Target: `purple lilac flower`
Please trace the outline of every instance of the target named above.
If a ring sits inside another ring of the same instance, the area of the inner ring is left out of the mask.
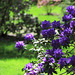
[[[39,63],[37,68],[41,71],[39,72],[43,72],[44,71],[43,64],[44,63]]]
[[[55,39],[57,40],[52,40],[51,46],[56,49],[60,47],[60,44],[59,39]]]
[[[74,28],[75,26],[75,21],[71,21],[70,26],[72,28]]]
[[[53,56],[55,49],[50,49],[52,50],[46,50],[46,54],[52,55]]]
[[[71,60],[71,57],[67,58],[67,62],[66,60],[67,64],[69,64]]]
[[[64,32],[61,32],[62,33],[58,35],[61,37],[64,37]]]
[[[62,56],[63,55],[65,54],[62,52],[62,49],[59,49],[59,48],[55,50],[54,53],[54,57],[57,58]]]
[[[45,56],[43,59],[44,62],[47,62],[47,60]]]
[[[65,47],[69,46],[70,40],[68,37],[61,37],[59,41],[61,45]]]
[[[71,35],[73,30],[69,28],[66,29],[62,32],[61,32],[60,36],[70,36]]]
[[[69,28],[68,28],[63,31],[65,36],[70,36],[71,35],[73,30]]]
[[[42,69],[43,64],[41,63],[39,63],[37,67],[36,66],[35,70],[32,63],[28,63],[27,65],[26,63],[24,70],[25,70],[27,75],[38,75],[38,73],[43,71],[43,67]],[[28,71],[29,71],[29,72],[28,73]]]
[[[72,6],[68,6],[67,9],[67,13],[68,11],[71,15],[71,12],[74,10],[74,6],[70,5]]]
[[[50,28],[52,29],[48,29],[47,34],[48,34],[48,38],[50,38],[54,37],[55,33],[56,35],[54,28]]]
[[[49,63],[55,63],[55,62],[54,58],[50,57],[48,60]]]
[[[71,26],[67,23],[68,24],[63,25],[65,24],[61,25],[61,29],[66,29],[70,27]]]
[[[75,17],[75,11],[74,9],[71,13],[72,16]]]
[[[72,19],[72,15],[71,14],[67,15],[66,14],[62,17],[63,21],[67,22],[65,21],[70,21]]]
[[[47,30],[42,30],[41,34],[43,35],[43,38],[47,38],[48,37]]]
[[[24,70],[28,70],[33,68],[33,64],[32,63],[28,63],[27,65],[26,63]]]
[[[75,55],[73,55],[73,56],[67,59],[67,63],[69,63],[73,66],[75,66]]]
[[[43,66],[43,63],[40,63],[37,65],[42,66]]]
[[[53,63],[55,62],[54,58],[50,57],[49,57],[47,60],[45,56],[43,59],[44,62]]]
[[[74,67],[75,65],[75,57],[74,54],[71,58],[71,62],[70,62]]]
[[[34,36],[30,33],[28,34],[26,34],[25,37],[25,41],[27,41],[34,40]]]
[[[64,65],[68,62],[66,62],[66,58],[61,58],[58,63],[59,65],[60,63],[60,70],[64,67],[62,66],[66,66]]]
[[[41,34],[42,34],[44,38],[50,38],[54,37],[54,34],[56,34],[54,28],[53,28],[46,30],[42,30]]]
[[[51,54],[51,51],[50,50],[46,50],[46,54]]]
[[[46,20],[42,22],[41,27],[43,29],[45,29],[49,27],[50,25],[50,21],[46,21]]]
[[[57,28],[60,27],[61,23],[60,25],[60,21],[56,21],[58,22],[55,21],[53,22],[51,23],[53,24],[51,24],[53,28]]]
[[[18,48],[19,50],[24,48],[22,47],[25,46],[23,41],[18,41],[17,43],[16,41],[15,48]]]

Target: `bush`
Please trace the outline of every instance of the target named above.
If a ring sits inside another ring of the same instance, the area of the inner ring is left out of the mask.
[[[12,1],[8,0],[1,0],[0,5],[0,35],[3,36],[8,34],[6,33],[10,33],[10,32],[19,34],[20,32],[23,28],[24,27],[28,28],[27,29],[26,32],[29,28],[30,26],[32,29],[31,30],[33,31],[33,27],[37,24],[35,23],[39,23],[35,21],[37,21],[36,18],[33,17],[32,14],[28,14],[24,13],[28,10],[29,10],[31,4],[31,0],[25,1],[27,0],[18,0],[20,1],[16,0],[10,0]]]
[[[74,54],[75,46],[75,37],[74,39],[75,35],[75,11],[74,13],[75,9],[74,6],[68,6],[67,9],[67,13],[62,17],[63,25],[61,25],[60,21],[53,21],[51,24],[48,20],[47,22],[46,20],[41,23],[41,26],[43,30],[42,29],[41,33],[43,37],[43,38],[36,40],[32,34],[29,34],[25,35],[25,44],[25,46],[23,41],[19,41],[15,43],[17,44],[15,46],[18,50],[19,51],[22,53],[27,50],[26,47],[28,43],[33,44],[33,48],[32,48],[29,50],[36,51],[38,54],[38,61],[36,62],[32,61],[32,62],[25,65],[25,68],[22,69],[25,70],[25,74],[23,75],[42,75],[40,74],[45,75],[47,73],[49,75],[53,75],[55,73],[56,75],[59,74],[57,70],[59,67],[60,71],[63,69],[65,69],[65,72],[59,75],[64,75],[65,73],[67,74],[74,75],[75,73],[75,54],[74,56],[75,52]]]

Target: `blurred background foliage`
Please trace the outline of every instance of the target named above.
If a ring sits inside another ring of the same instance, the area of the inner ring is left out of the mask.
[[[20,30],[22,30],[24,26],[25,28],[26,26],[24,34],[26,32],[27,32],[28,29],[31,28],[30,31],[31,33],[33,30],[33,28],[36,23],[38,23],[37,19],[32,17],[34,16],[31,14],[26,14],[25,12],[30,9],[31,1],[32,0],[10,0],[12,1],[8,0],[1,0],[0,5],[0,35],[2,36],[6,36],[8,33],[13,32],[11,33],[16,33],[20,35]]]

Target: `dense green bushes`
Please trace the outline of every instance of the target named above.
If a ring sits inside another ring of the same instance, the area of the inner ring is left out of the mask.
[[[23,27],[27,27],[25,28],[29,30],[29,27],[31,27],[32,32],[33,30],[33,28],[36,23],[36,19],[31,16],[33,15],[26,14],[25,11],[29,10],[31,4],[31,0],[25,1],[27,0],[18,0],[20,1],[16,0],[10,0],[12,1],[8,0],[1,0],[0,5],[0,34],[1,36],[8,35],[6,34],[10,32],[19,34],[20,30],[24,29],[23,28]],[[27,31],[26,29],[25,32]]]

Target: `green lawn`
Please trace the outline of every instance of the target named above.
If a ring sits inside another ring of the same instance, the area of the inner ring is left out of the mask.
[[[54,15],[42,15],[47,13],[46,12],[46,11],[44,7],[43,6],[39,8],[36,6],[32,6],[29,11],[28,11],[25,13],[32,14],[33,14],[34,17],[37,16],[39,20],[44,21],[45,20],[49,20],[51,22],[55,20],[57,21],[61,19],[63,12],[62,14],[61,7],[55,6],[52,7],[52,13],[59,14],[57,15],[52,16]]]
[[[0,59],[0,75],[23,75],[25,71],[22,72],[22,68],[23,68],[26,66],[24,65],[32,61],[37,60],[35,59],[31,58],[33,59],[21,58],[14,58],[10,59],[6,58],[8,59]]]

